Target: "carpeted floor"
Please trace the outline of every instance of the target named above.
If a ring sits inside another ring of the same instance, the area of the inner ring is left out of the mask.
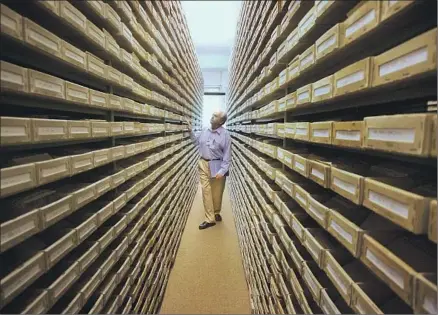
[[[222,212],[223,221],[208,229],[201,231],[197,227],[204,219],[204,214],[201,189],[199,186],[181,242],[174,266],[171,272],[160,314],[250,314],[250,308],[249,295],[246,283],[237,236],[231,209],[227,188],[224,193]]]

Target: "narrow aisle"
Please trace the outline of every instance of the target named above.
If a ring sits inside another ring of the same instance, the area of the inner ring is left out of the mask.
[[[169,280],[160,313],[165,314],[250,314],[249,294],[246,283],[236,231],[232,214],[230,201],[227,187],[224,193],[222,216],[224,220],[213,227],[202,231],[198,230],[198,225],[203,221],[204,217],[201,187],[199,186],[194,201]]]

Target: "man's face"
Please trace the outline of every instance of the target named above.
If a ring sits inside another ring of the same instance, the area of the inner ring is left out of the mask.
[[[214,112],[212,115],[210,122],[213,128],[214,127],[219,127],[222,123],[222,116],[220,112]]]

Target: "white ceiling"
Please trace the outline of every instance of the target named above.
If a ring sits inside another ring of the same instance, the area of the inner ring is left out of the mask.
[[[235,38],[236,28],[239,13],[241,5],[241,1],[210,1],[205,0],[201,1],[181,1],[187,20],[189,28],[197,53],[201,69],[210,68],[227,69]]]

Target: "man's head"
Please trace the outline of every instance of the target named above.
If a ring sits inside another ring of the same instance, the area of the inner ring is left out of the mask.
[[[226,122],[227,118],[226,112],[218,111],[213,113],[210,121],[212,130],[214,130],[220,127]]]

